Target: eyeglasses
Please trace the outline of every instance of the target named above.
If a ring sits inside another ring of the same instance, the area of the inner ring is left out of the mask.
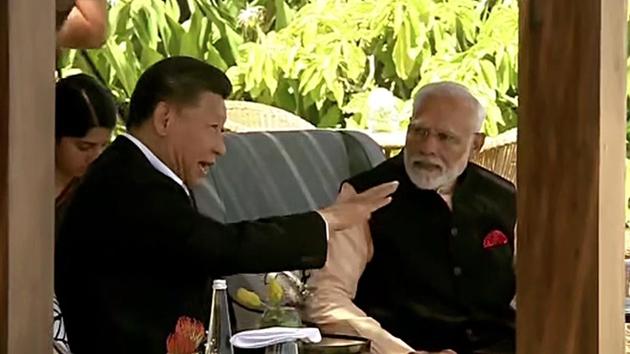
[[[472,133],[465,136],[457,135],[451,132],[441,131],[425,127],[415,124],[409,125],[407,133],[408,137],[415,139],[427,139],[432,136],[435,136],[439,142],[449,146],[456,146],[460,144],[468,137],[472,135],[482,134],[480,133]]]

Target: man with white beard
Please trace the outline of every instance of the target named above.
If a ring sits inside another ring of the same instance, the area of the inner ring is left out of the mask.
[[[372,354],[398,354],[436,352],[465,354],[480,353],[514,353],[515,313],[510,303],[515,293],[515,277],[512,265],[516,216],[516,192],[513,184],[469,161],[483,146],[484,135],[480,132],[485,115],[484,109],[464,86],[450,82],[440,82],[424,86],[416,96],[403,152],[371,170],[349,179],[341,188],[361,191],[386,181],[397,180],[401,182],[389,205],[374,213],[369,222],[337,234],[329,246],[327,263],[323,269],[314,272],[310,282],[315,289],[306,309],[307,318],[326,330],[350,332],[372,339]]]

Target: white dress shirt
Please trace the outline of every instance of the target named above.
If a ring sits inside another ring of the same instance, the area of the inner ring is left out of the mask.
[[[178,176],[165,164],[145,145],[141,141],[135,137],[127,133],[121,135],[128,139],[138,147],[145,156],[152,166],[157,170],[173,180],[178,184],[184,189],[188,196],[190,196],[190,192],[187,187],[184,183],[182,179]]]

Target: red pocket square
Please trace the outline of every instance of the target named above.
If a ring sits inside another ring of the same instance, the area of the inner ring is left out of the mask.
[[[494,230],[489,233],[486,236],[483,241],[483,245],[484,249],[487,249],[496,247],[508,244],[508,239],[506,235],[502,232],[498,230]]]

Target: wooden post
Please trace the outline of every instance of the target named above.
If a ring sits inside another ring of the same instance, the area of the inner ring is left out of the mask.
[[[518,310],[517,326],[519,354],[593,354],[622,354],[624,344],[623,309],[624,197],[626,58],[626,0],[521,0],[520,7],[519,103],[518,196],[519,217],[518,234]]]
[[[8,330],[8,203],[7,199],[8,189],[8,144],[9,108],[8,104],[9,98],[8,92],[9,84],[9,65],[8,58],[9,54],[8,37],[8,2],[2,1],[0,4],[0,92],[4,93],[0,95],[0,354],[7,354]]]
[[[0,252],[0,354],[16,354],[51,353],[52,297],[53,214],[54,118],[54,2],[50,0],[2,0],[0,4]]]

